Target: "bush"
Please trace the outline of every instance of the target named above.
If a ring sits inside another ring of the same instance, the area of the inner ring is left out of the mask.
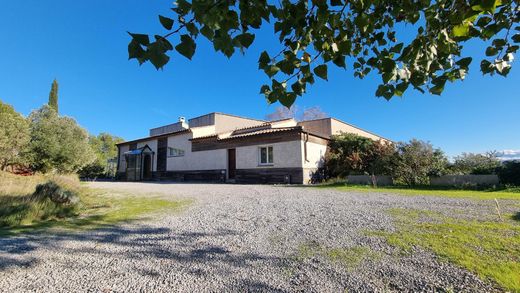
[[[440,176],[444,174],[448,161],[442,150],[433,148],[432,144],[419,140],[413,139],[409,142],[399,142],[397,145],[397,151],[392,161],[394,166],[393,169],[393,176],[396,181],[410,186],[423,185],[429,185],[429,176]]]
[[[61,205],[71,205],[75,204],[79,202],[79,198],[76,193],[70,190],[67,190],[59,186],[56,182],[52,181],[47,182],[42,184],[37,185],[35,191],[32,196],[32,199],[39,202],[44,201],[47,199],[51,200],[53,203]]]
[[[501,183],[504,184],[509,185],[520,186],[520,161],[507,161],[503,163],[503,165],[499,168],[498,169],[498,175]]]
[[[490,152],[490,153],[485,154],[463,153],[455,158],[455,162],[450,168],[452,173],[464,175],[469,174],[477,175],[494,174],[499,166],[500,166],[500,162],[497,157],[495,153]]]
[[[326,155],[325,162],[328,178],[337,177],[344,177],[351,174],[369,174],[384,175],[389,174],[391,170],[390,159],[395,151],[395,148],[393,144],[377,141],[351,133],[344,133],[332,136],[329,145],[329,149]]]

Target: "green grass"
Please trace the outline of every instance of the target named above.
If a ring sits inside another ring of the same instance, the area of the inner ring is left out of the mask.
[[[143,219],[150,215],[168,211],[172,212],[178,211],[189,204],[190,200],[183,200],[173,201],[164,199],[152,194],[135,195],[130,193],[96,189],[89,189],[79,183],[77,178],[52,178],[68,188],[73,189],[79,194],[80,202],[76,207],[67,208],[59,207],[52,202],[38,203],[31,201],[31,194],[37,184],[44,182],[50,178],[46,176],[35,176],[23,177],[4,173],[0,173],[0,200],[0,236],[8,236],[23,233],[35,232],[50,228],[65,229],[94,229],[114,225],[120,223]]]
[[[447,217],[435,212],[406,209],[392,209],[388,211],[395,220],[397,228],[396,233],[380,232],[373,232],[368,235],[377,235],[385,237],[388,243],[401,249],[403,253],[409,253],[413,246],[422,247],[430,250],[443,259],[465,268],[475,273],[483,279],[489,279],[495,282],[505,289],[515,292],[520,292],[520,222],[516,219],[517,215],[508,215],[504,222],[467,220]]]
[[[338,263],[344,266],[349,271],[354,269],[361,265],[365,260],[372,259],[372,260],[381,258],[382,255],[372,250],[368,247],[364,246],[340,247],[335,247],[331,248],[325,247],[314,242],[310,242],[299,245],[295,258],[300,261],[315,257],[323,257],[329,260],[329,261]]]
[[[371,192],[392,193],[410,196],[418,196],[422,195],[458,198],[468,198],[485,200],[494,199],[503,199],[520,200],[520,188],[511,188],[499,190],[494,189],[484,190],[468,190],[425,187],[415,187],[415,188],[399,186],[388,186],[375,188],[371,186],[359,185],[331,184],[318,185],[317,188],[332,188],[340,191]]]

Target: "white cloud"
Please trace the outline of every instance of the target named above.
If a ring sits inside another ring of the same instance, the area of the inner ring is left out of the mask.
[[[511,160],[520,160],[520,150],[503,150],[497,152],[497,156],[500,160],[504,161]]]

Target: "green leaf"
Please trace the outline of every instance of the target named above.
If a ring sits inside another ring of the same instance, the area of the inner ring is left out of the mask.
[[[141,46],[137,40],[133,39],[131,39],[133,40],[129,43],[128,48],[129,59],[134,59],[132,58],[139,59],[140,59],[144,57],[145,53],[144,49]]]
[[[487,47],[487,48],[485,52],[486,56],[493,56],[498,54],[498,49],[492,46],[491,46]]]
[[[192,23],[187,23],[186,26],[186,28],[191,35],[193,36],[197,36],[199,32],[199,31],[196,25]]]
[[[516,43],[520,43],[520,34],[515,34],[514,36],[513,34],[512,40]]]
[[[169,60],[169,56],[166,55],[162,47],[159,43],[156,42],[152,43],[148,46],[147,54],[150,61],[156,68],[157,70],[162,68],[165,64],[167,64]]]
[[[390,51],[391,52],[399,54],[401,51],[404,45],[403,43],[400,43],[396,45],[391,48]]]
[[[286,92],[285,94],[280,96],[278,100],[279,100],[282,105],[288,108],[290,108],[293,104],[296,99],[297,95],[295,93],[291,92]]]
[[[328,80],[327,71],[327,66],[325,63],[314,68],[314,73],[319,77],[325,80]]]
[[[268,95],[271,91],[270,87],[267,85],[262,85],[261,90],[260,88],[260,93],[263,94]]]
[[[463,58],[457,61],[456,64],[463,68],[468,68],[472,61],[472,57],[465,57],[467,58]]]
[[[159,15],[159,18],[160,22],[165,29],[170,30],[171,30],[174,22],[173,19]]]
[[[258,61],[259,65],[259,69],[265,69],[270,62],[271,60],[267,52],[265,51],[263,51],[260,56]]]
[[[264,69],[265,73],[270,77],[272,77],[277,74],[280,70],[280,68],[274,65],[270,65]]]
[[[201,29],[200,31],[204,37],[205,36],[209,41],[213,40],[214,35],[214,31],[207,26],[205,24]]]
[[[145,34],[136,34],[128,32],[129,35],[140,44],[144,46],[148,46],[150,42],[149,40],[149,36]]]
[[[333,58],[333,63],[337,66],[339,67],[346,68],[345,57],[346,56],[340,55],[338,56],[334,59]]]
[[[466,24],[460,24],[462,25],[457,25],[453,27],[453,35],[456,37],[467,37],[469,34],[469,26]]]
[[[437,85],[429,89],[430,93],[437,95],[441,95],[441,93],[442,93],[444,89],[444,85],[443,84],[441,85]]]
[[[255,38],[255,35],[250,33],[244,33],[235,37],[235,39],[237,39],[243,47],[248,48],[253,42]]]
[[[178,44],[175,48],[180,54],[191,60],[191,59],[195,52],[196,46],[195,42],[193,40],[189,35],[185,34],[181,36],[181,43]]]

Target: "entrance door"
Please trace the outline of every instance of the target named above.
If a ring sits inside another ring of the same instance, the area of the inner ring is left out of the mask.
[[[236,167],[236,149],[228,149],[228,179],[235,179]]]
[[[147,154],[144,156],[143,165],[143,179],[146,180],[150,180],[152,176],[152,170],[151,155]]]

